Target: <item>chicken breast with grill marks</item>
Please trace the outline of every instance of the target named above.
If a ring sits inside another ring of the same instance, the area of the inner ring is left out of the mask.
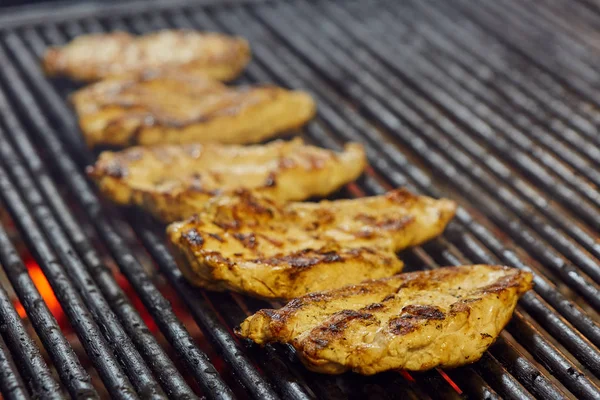
[[[404,274],[329,291],[310,294],[294,300],[279,310],[264,309],[246,319],[236,331],[238,335],[262,344],[273,342],[289,343],[295,347],[303,363],[311,370],[322,373],[337,374],[350,370],[367,375],[394,369],[421,371],[439,367],[456,367],[477,361],[498,336],[511,317],[519,297],[532,287],[532,277],[529,273],[506,267],[483,265],[450,267]]]
[[[121,147],[136,144],[148,145],[157,144],[207,143],[212,142],[231,144],[257,143],[302,126],[314,116],[316,109],[313,99],[306,93],[299,91],[292,91],[273,86],[250,86],[228,87],[219,82],[207,79],[201,75],[176,69],[169,69],[156,74],[147,74],[136,77],[121,77],[108,79],[94,84],[75,92],[71,99],[79,118],[79,123],[86,141],[90,147],[101,145]]]
[[[215,33],[204,33],[191,30],[163,30],[140,36],[134,36],[125,32],[115,32],[103,34],[93,34],[81,36],[64,46],[50,48],[44,56],[43,65],[45,72],[51,76],[66,76],[83,81],[93,81],[120,75],[133,75],[165,68],[177,67],[183,71],[200,73],[209,78],[226,81],[234,78],[240,74],[250,59],[250,49],[247,41],[242,38]]]
[[[298,138],[287,142],[279,140],[263,145],[244,146],[211,144],[163,145],[130,148],[119,152],[102,152],[94,167],[87,168],[89,175],[94,178],[105,195],[120,204],[134,204],[144,207],[161,220],[170,222],[184,219],[202,210],[206,202],[216,195],[231,194],[241,189],[247,189],[280,201],[301,200],[314,196],[325,196],[359,177],[366,165],[366,157],[361,145],[354,143],[347,144],[342,153],[307,145]]]
[[[281,203],[245,192],[236,195],[217,198],[210,202],[202,213],[185,221],[172,224],[168,227],[168,236],[181,260],[179,264],[186,277],[197,285],[215,290],[230,290],[262,298],[291,298],[315,291],[335,288],[369,279],[390,276],[401,271],[403,264],[396,256],[395,251],[424,242],[440,234],[454,214],[456,203],[445,199],[438,200],[413,194],[400,188],[385,195],[349,200],[324,201],[317,203]]]

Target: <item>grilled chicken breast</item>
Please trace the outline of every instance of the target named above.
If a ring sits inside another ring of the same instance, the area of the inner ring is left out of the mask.
[[[50,48],[44,56],[43,67],[46,73],[51,76],[61,75],[84,81],[93,81],[112,76],[133,74],[173,67],[200,73],[210,78],[226,81],[236,78],[250,60],[250,49],[248,43],[242,38],[213,33],[204,33],[188,30],[164,30],[141,36],[133,36],[125,32],[118,32],[80,36],[65,46]]]
[[[396,256],[395,251],[419,244],[441,233],[455,212],[455,203],[445,199],[438,200],[413,194],[400,188],[385,195],[349,200],[325,201],[317,203],[291,203],[283,204],[267,198],[260,198],[248,192],[217,198],[210,202],[202,213],[185,221],[171,224],[167,230],[170,241],[181,259],[180,266],[184,274],[192,283],[214,290],[230,290],[262,298],[291,298],[315,291],[335,288],[369,279],[390,276],[400,271],[403,265]]]
[[[261,345],[270,342],[288,343],[294,346],[306,367],[316,372],[337,374],[350,370],[367,375],[394,369],[421,371],[437,367],[455,367],[477,361],[497,337],[511,317],[519,297],[532,287],[532,274],[507,267],[483,265],[450,267],[404,274],[329,291],[314,293],[295,299],[279,310],[268,309],[260,311],[246,319],[236,331],[238,335],[252,340]]]
[[[343,152],[337,152],[303,144],[302,140],[298,138],[287,142],[279,140],[263,145],[246,146],[213,144],[161,145],[146,147],[134,147],[118,152],[102,152],[94,167],[89,167],[88,172],[96,181],[104,194],[119,204],[134,204],[146,208],[161,220],[170,222],[184,219],[200,211],[208,200],[217,195],[231,194],[241,189],[251,190],[279,201],[301,200],[314,196],[325,196],[359,177],[366,165],[366,157],[361,145],[354,143],[347,144]]]
[[[207,79],[201,75],[176,69],[168,69],[155,74],[146,74],[134,77],[121,77],[106,79],[75,92],[71,99],[79,118],[79,125],[90,148],[98,145],[123,146],[135,144],[148,145],[166,143],[201,143],[216,142],[232,144],[256,143],[301,126],[314,116],[316,107],[312,98],[304,92],[288,90],[274,86],[228,87],[219,82]]]

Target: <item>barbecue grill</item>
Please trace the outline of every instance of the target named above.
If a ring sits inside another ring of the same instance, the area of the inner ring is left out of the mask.
[[[365,398],[426,398],[600,399],[600,134],[597,127],[600,120],[600,5],[589,0],[499,1],[488,2],[450,1],[290,1],[286,2],[159,0],[43,6],[16,9],[0,15],[0,202],[7,212],[0,230],[0,263],[6,276],[0,292],[0,389],[5,399],[41,398],[45,399],[110,397],[124,399],[254,398],[258,399]],[[337,150],[344,141],[355,140],[366,145],[371,166],[359,182],[347,186],[340,196],[363,196],[403,185],[422,194],[454,198],[462,205],[443,237],[399,255],[412,270],[470,263],[506,264],[534,272],[535,289],[524,296],[506,330],[479,362],[462,368],[421,373],[391,372],[369,377],[355,375],[323,376],[304,370],[290,347],[271,345],[261,350],[232,336],[232,328],[253,311],[274,305],[228,293],[213,293],[193,288],[185,282],[164,240],[163,227],[136,210],[122,210],[104,202],[82,171],[94,158],[82,142],[76,119],[66,100],[74,84],[44,78],[38,63],[48,45],[60,45],[83,33],[123,30],[139,33],[174,27],[229,32],[247,37],[253,49],[253,60],[239,83],[269,82],[310,91],[318,101],[318,118],[301,133],[313,143]],[[40,269],[54,291],[43,290],[31,268]]]

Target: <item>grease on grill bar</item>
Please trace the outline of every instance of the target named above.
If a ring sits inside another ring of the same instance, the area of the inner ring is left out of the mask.
[[[515,0],[477,3],[455,0],[425,6],[420,2],[308,2],[233,4],[227,7],[178,0],[153,3],[152,10],[143,2],[6,13],[0,17],[0,119],[3,131],[2,202],[43,269],[74,329],[87,336],[86,349],[104,383],[94,379],[91,390],[88,379],[47,311],[33,309],[34,290],[17,268],[21,288],[14,286],[35,331],[25,332],[19,324],[6,324],[14,299],[2,303],[2,336],[6,345],[0,348],[0,363],[8,367],[0,385],[5,398],[22,398],[58,384],[48,372],[55,368],[66,393],[75,396],[79,390],[109,394],[116,398],[156,397],[287,398],[408,397],[571,398],[594,399],[599,397],[600,347],[600,252],[596,244],[600,225],[598,112],[600,97],[596,90],[600,8],[588,1],[549,0],[529,4]],[[237,343],[228,331],[248,313],[271,305],[226,294],[199,293],[184,282],[155,225],[132,213],[124,221],[114,210],[103,207],[81,172],[92,156],[80,146],[80,131],[65,98],[72,88],[46,80],[38,66],[46,47],[62,45],[77,35],[108,30],[129,30],[136,35],[168,28],[189,28],[224,32],[247,37],[256,56],[244,75],[245,83],[267,83],[309,89],[319,103],[319,117],[305,128],[306,137],[318,144],[333,148],[346,141],[363,142],[372,167],[365,178],[347,188],[350,193],[376,194],[403,184],[428,196],[456,198],[462,206],[443,238],[400,255],[416,267],[436,268],[441,264],[502,263],[533,271],[535,287],[520,300],[513,321],[480,361],[467,368],[422,374],[388,373],[371,377],[343,376],[339,379],[312,375],[289,360],[289,350],[271,346],[266,354]],[[166,302],[137,252],[127,227],[132,227],[172,287],[179,293],[208,340],[199,346]],[[162,350],[136,312],[120,297],[117,285],[102,266],[112,256],[177,354]],[[35,350],[35,333],[49,356],[45,362],[31,352],[27,358],[13,338],[21,338]],[[117,361],[106,344],[120,331],[125,335]],[[11,264],[2,258],[3,269],[19,267],[10,243],[2,242],[3,255],[13,254]],[[85,237],[90,221],[110,253]],[[70,273],[90,267],[91,282],[80,281]],[[108,351],[102,360],[95,350]],[[131,360],[142,366],[140,375]],[[58,190],[69,187],[70,195]]]

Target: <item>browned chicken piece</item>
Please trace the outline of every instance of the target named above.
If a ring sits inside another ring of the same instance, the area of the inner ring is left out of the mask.
[[[247,41],[242,38],[215,33],[205,33],[189,30],[164,30],[141,36],[134,36],[124,32],[118,32],[80,36],[65,46],[49,48],[44,57],[43,68],[49,76],[66,76],[83,81],[94,81],[113,76],[131,74],[135,75],[149,71],[173,67],[200,73],[210,78],[226,81],[234,78],[239,75],[250,60],[250,49]]]
[[[110,78],[79,90],[71,98],[79,119],[80,127],[89,146],[105,145],[116,146],[164,144],[201,143],[216,142],[230,144],[241,144],[256,143],[302,126],[314,116],[316,109],[315,103],[309,94],[299,91],[292,91],[273,86],[254,86],[228,87],[221,83],[196,74],[170,68],[159,73],[139,76]]]
[[[102,152],[94,167],[88,167],[88,174],[95,179],[104,194],[119,204],[134,204],[145,208],[161,220],[169,222],[184,219],[202,210],[207,201],[217,195],[232,194],[241,189],[250,190],[280,201],[303,200],[313,196],[325,196],[335,191],[345,184],[356,179],[366,167],[366,157],[361,144],[348,143],[342,153],[307,145],[298,138],[287,142],[279,140],[263,145],[246,146],[213,144],[161,145],[146,147],[134,147],[118,152]]]
[[[455,213],[455,203],[446,199],[437,200],[412,194],[400,188],[385,195],[348,200],[324,201],[317,203],[281,203],[245,192],[235,196],[224,196],[210,201],[202,213],[185,221],[171,224],[167,230],[169,238],[181,260],[179,264],[185,276],[194,284],[214,290],[230,290],[261,298],[292,298],[315,291],[335,288],[373,278],[387,277],[399,272],[403,265],[394,252],[424,242],[440,234]]]
[[[362,374],[369,375],[388,370],[403,369],[414,371],[421,371],[439,367],[456,367],[477,361],[498,336],[511,317],[519,296],[532,288],[532,274],[512,268],[486,265],[474,265],[408,273],[333,290],[310,294],[293,300],[281,309],[264,309],[247,318],[235,332],[262,345],[271,342],[289,343],[295,347],[302,362],[311,370],[322,373],[337,374],[350,370]]]

